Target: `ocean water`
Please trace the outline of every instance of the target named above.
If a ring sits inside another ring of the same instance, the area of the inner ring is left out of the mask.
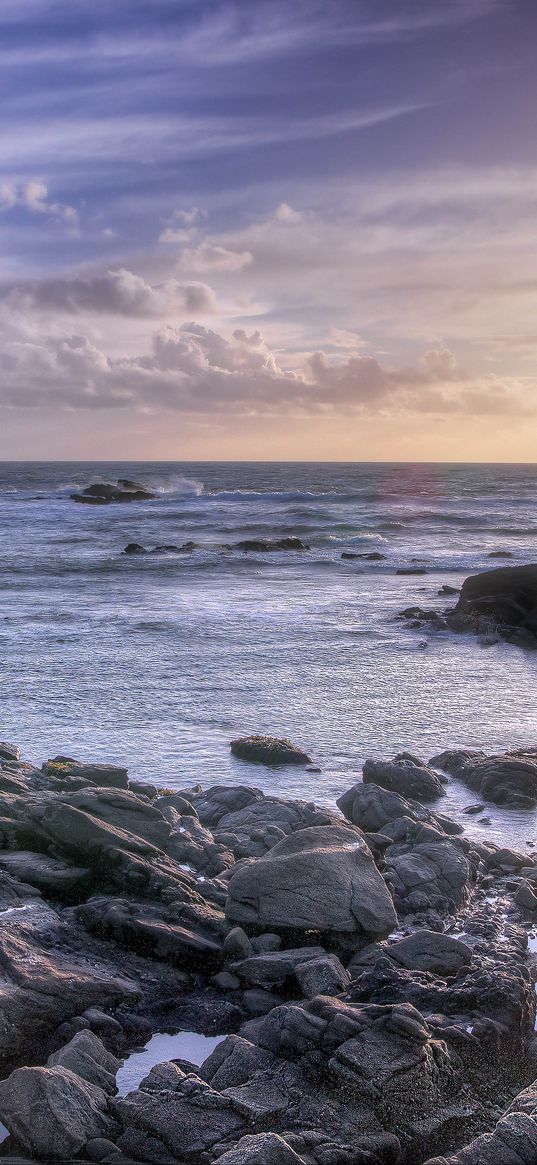
[[[330,803],[358,777],[365,756],[386,757],[406,748],[426,757],[448,746],[468,746],[490,750],[537,744],[536,657],[504,643],[484,649],[473,637],[406,630],[395,615],[408,604],[444,605],[437,593],[443,582],[458,586],[469,573],[503,564],[488,556],[499,548],[513,553],[512,563],[537,562],[537,466],[488,465],[168,463],[5,463],[0,466],[0,625],[1,691],[0,738],[17,741],[26,756],[40,761],[61,751],[81,759],[127,763],[132,776],[178,787],[198,783],[253,783],[268,791]],[[288,736],[311,754],[322,773],[289,768],[272,771],[232,759],[228,743],[235,735],[255,731]],[[68,494],[92,481],[132,477],[158,492],[155,501],[98,507],[75,505]],[[309,551],[260,554],[221,549],[242,538],[297,536],[310,545]],[[122,551],[130,540],[150,547],[191,540],[201,544],[191,555],[128,557]],[[508,827],[514,841],[535,838],[537,825],[534,814],[510,814]],[[490,807],[488,828],[465,818],[470,829],[505,836],[505,814]],[[441,809],[457,811],[473,797],[454,781]],[[345,551],[385,553],[383,562],[342,561]],[[397,566],[425,565],[426,575],[397,576]]]

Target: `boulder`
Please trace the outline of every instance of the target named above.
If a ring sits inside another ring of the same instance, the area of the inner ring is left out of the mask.
[[[395,791],[403,796],[425,801],[437,799],[445,794],[442,782],[436,773],[421,762],[413,760],[397,758],[391,762],[367,760],[363,767],[363,780],[365,784],[373,783],[390,791]]]
[[[528,647],[537,647],[537,564],[499,568],[471,576],[464,581],[455,612],[471,616],[475,621],[477,629],[494,625],[504,637]]]
[[[124,479],[119,479],[117,484],[105,483],[94,483],[78,492],[70,495],[71,499],[78,503],[95,504],[127,503],[154,499],[157,495],[141,484]]]
[[[231,922],[284,932],[314,930],[323,932],[385,934],[396,925],[396,916],[391,897],[384,881],[376,867],[370,850],[358,833],[341,824],[302,829],[281,841],[265,856],[231,873],[225,917]]]
[[[266,1132],[242,1137],[234,1146],[218,1158],[219,1165],[303,1165],[303,1158],[297,1155],[282,1137],[273,1132]]]
[[[398,793],[386,790],[375,784],[359,782],[337,799],[337,805],[346,818],[365,832],[384,833],[387,827],[399,820],[405,819],[414,823],[419,822],[430,825],[447,834],[459,834],[463,832],[462,826],[443,815],[434,813],[420,805],[417,801],[404,798]]]
[[[91,880],[91,870],[84,866],[76,866],[40,853],[19,850],[14,852],[0,852],[0,867],[28,884],[53,897],[63,898],[70,895],[72,891],[80,892],[87,888]]]
[[[414,910],[435,909],[443,915],[454,912],[468,900],[475,875],[469,861],[462,849],[445,838],[439,840],[403,846],[393,846],[394,852],[386,851],[386,863],[393,880],[395,899],[403,913]]]
[[[171,826],[159,810],[146,800],[139,797],[134,791],[123,789],[111,789],[87,788],[66,794],[61,797],[62,802],[82,811],[114,827],[144,839],[152,845],[161,849],[165,848],[171,833]]]
[[[302,765],[311,763],[311,757],[284,737],[280,739],[267,736],[258,736],[254,735],[235,739],[231,742],[230,747],[234,756],[247,761],[271,765],[295,764]]]
[[[77,1155],[89,1139],[108,1135],[113,1128],[113,1122],[107,1114],[107,1101],[104,1091],[62,1067],[26,1067],[17,1069],[6,1079],[0,1082],[0,1110],[3,1122],[23,1149],[36,1158],[54,1161],[68,1160]]]
[[[150,1160],[161,1162],[180,1160],[193,1161],[200,1159],[214,1146],[230,1138],[238,1139],[248,1131],[244,1118],[238,1114],[230,1098],[215,1091],[209,1084],[192,1074],[186,1075],[177,1069],[173,1089],[165,1088],[152,1093],[141,1089],[114,1103],[114,1112],[125,1127],[117,1143],[126,1156],[133,1155],[137,1160],[148,1161],[144,1146],[149,1142],[152,1152]]]
[[[273,540],[265,539],[250,539],[242,540],[235,544],[235,548],[243,552],[262,552],[308,550],[311,548],[302,542],[298,537],[289,536]]]
[[[387,556],[377,551],[367,553],[349,552],[342,552],[341,558],[345,560],[361,559],[369,561],[376,561],[385,560]]]
[[[513,752],[497,756],[483,756],[479,753],[475,761],[470,755],[465,764],[459,769],[458,776],[466,785],[484,799],[509,808],[531,808],[537,804],[537,754],[534,750],[524,753],[521,749]]]
[[[449,935],[425,929],[421,929],[391,945],[387,949],[387,954],[398,963],[410,970],[425,971],[444,976],[454,975],[470,963],[472,956],[471,948],[460,940]]]
[[[98,1036],[89,1030],[81,1030],[75,1034],[68,1044],[49,1056],[47,1063],[47,1067],[59,1067],[68,1069],[76,1075],[89,1083],[99,1087],[108,1094],[113,1094],[116,1090],[116,1074],[122,1063],[106,1049]]]
[[[312,998],[317,995],[338,995],[347,989],[350,985],[351,977],[335,954],[329,953],[306,961],[298,965],[295,972],[300,988],[306,998]]]
[[[128,783],[128,774],[127,769],[116,765],[84,763],[61,755],[46,762],[43,766],[43,773],[57,783],[56,787],[61,788],[62,784],[66,784],[70,790],[77,786],[81,788],[87,785],[93,785],[123,789],[127,789]]]
[[[283,987],[292,980],[301,964],[327,955],[322,947],[303,947],[299,948],[253,955],[231,965],[234,973],[247,982],[264,988]]]

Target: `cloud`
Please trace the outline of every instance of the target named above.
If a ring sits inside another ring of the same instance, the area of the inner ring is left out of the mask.
[[[123,268],[87,276],[81,275],[66,279],[51,279],[0,288],[0,298],[15,308],[24,306],[41,311],[75,314],[86,312],[138,318],[164,317],[169,314],[206,313],[214,310],[215,300],[213,290],[205,283],[181,283],[174,278],[152,286],[143,277]]]
[[[301,370],[287,370],[257,330],[251,333],[239,328],[228,338],[193,321],[177,329],[168,325],[156,333],[146,354],[111,358],[82,334],[5,339],[0,349],[3,369],[0,404],[6,407],[82,410],[119,408],[137,412],[181,413],[223,420],[230,417],[311,417],[379,416],[390,417],[429,414],[433,416],[535,416],[537,409],[537,379],[529,384],[492,377],[475,377],[465,372],[447,349],[429,350],[416,365],[389,367],[370,356],[351,355],[345,360],[332,358],[320,351],[310,354]]]
[[[200,272],[211,271],[236,272],[242,270],[253,262],[253,255],[249,250],[238,251],[209,241],[205,241],[195,248],[184,250],[181,254],[181,265],[191,270]]]
[[[33,180],[20,185],[8,182],[0,184],[0,210],[8,210],[14,207],[23,207],[31,213],[47,216],[63,222],[72,229],[76,228],[78,221],[77,211],[71,206],[58,202],[50,201],[48,197],[48,186],[41,181]]]

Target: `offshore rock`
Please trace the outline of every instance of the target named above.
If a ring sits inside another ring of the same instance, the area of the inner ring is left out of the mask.
[[[253,736],[238,738],[232,741],[230,745],[231,751],[238,758],[268,765],[293,764],[300,765],[312,763],[309,755],[285,738],[275,738],[267,736]]]

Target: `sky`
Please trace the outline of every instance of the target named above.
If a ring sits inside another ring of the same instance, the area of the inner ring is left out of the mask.
[[[152,0],[0,0],[0,457],[6,459],[139,459],[536,461],[537,443],[537,4],[531,0]]]

